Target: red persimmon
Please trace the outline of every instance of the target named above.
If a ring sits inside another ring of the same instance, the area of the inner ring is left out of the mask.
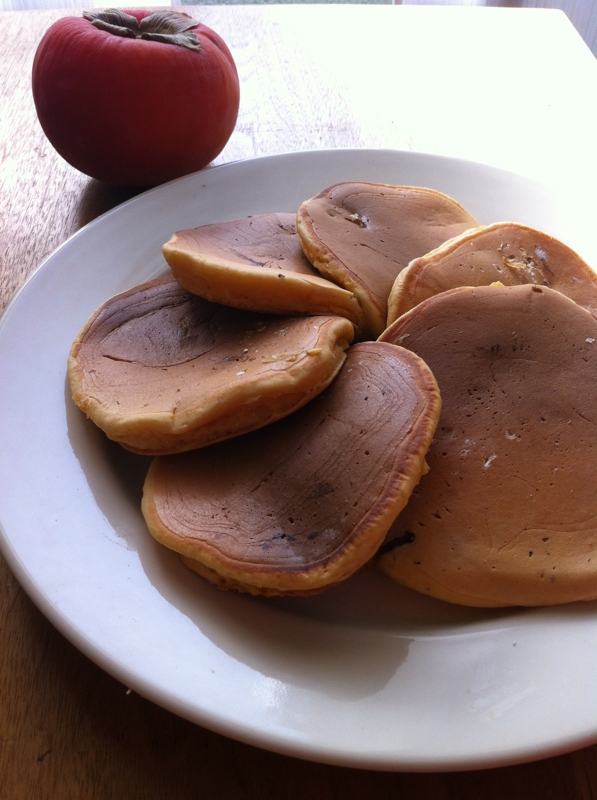
[[[41,40],[34,59],[32,78],[33,96],[40,124],[52,145],[67,162],[88,176],[116,185],[142,187],[156,185],[203,168],[221,152],[235,128],[239,105],[239,82],[235,64],[227,45],[214,31],[183,14],[171,11],[110,10],[103,12],[87,12],[81,17],[66,17],[53,24]]]

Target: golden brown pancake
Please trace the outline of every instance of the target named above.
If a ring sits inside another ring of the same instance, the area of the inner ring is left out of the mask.
[[[457,201],[434,190],[417,187],[401,187],[359,182],[332,185],[300,206],[297,216],[297,228],[305,254],[322,275],[337,283],[356,295],[363,309],[370,333],[377,338],[386,327],[388,297],[397,275],[415,258],[423,255],[447,240],[479,224]]]
[[[136,287],[107,301],[92,317],[72,345],[68,372],[74,401],[108,436],[134,452],[151,455],[181,452],[258,428],[298,409],[326,387],[340,368],[353,335],[353,325],[345,318],[328,316],[287,318],[246,312],[215,304],[186,292],[169,276]]]
[[[162,248],[164,256],[179,284],[188,291],[212,301],[237,308],[267,313],[313,315],[338,315],[347,317],[359,328],[365,323],[362,310],[354,294],[323,278],[312,266],[303,253],[296,229],[296,214],[266,214],[177,232]]]
[[[427,254],[414,260],[397,277],[388,301],[388,325],[423,300],[440,292],[461,286],[480,286],[498,282],[504,285],[534,284],[557,289],[597,316],[597,275],[578,254],[553,237],[525,225],[509,222],[499,222],[467,232],[446,242]]]
[[[143,513],[151,533],[158,541],[183,555],[186,563],[216,585],[257,594],[311,594],[346,579],[371,559],[426,467],[425,456],[438,419],[441,404],[435,381],[426,365],[411,352],[388,344],[366,342],[350,347],[343,369],[325,392],[291,416],[252,433],[194,452],[155,459],[149,471],[143,495]]]
[[[559,292],[543,287],[525,286],[461,288],[435,295],[400,318],[383,334],[383,340],[402,344],[423,358],[436,375],[444,408],[427,459],[431,468],[392,527],[379,562],[380,568],[400,583],[440,599],[471,606],[538,606],[597,598],[597,434],[597,321],[590,313]]]

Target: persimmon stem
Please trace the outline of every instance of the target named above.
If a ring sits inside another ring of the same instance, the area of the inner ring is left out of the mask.
[[[84,11],[83,15],[94,27],[117,36],[128,38],[137,38],[185,47],[194,50],[200,50],[200,43],[196,34],[191,31],[198,23],[187,14],[166,10],[158,10],[143,18],[140,23],[135,17],[119,9],[108,9],[101,11]]]

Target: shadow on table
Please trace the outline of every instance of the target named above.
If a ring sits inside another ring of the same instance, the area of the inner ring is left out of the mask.
[[[116,187],[90,178],[81,195],[77,217],[77,227],[81,228],[105,213],[145,191],[145,188],[128,188]]]

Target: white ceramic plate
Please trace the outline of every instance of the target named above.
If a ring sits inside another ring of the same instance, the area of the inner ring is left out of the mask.
[[[183,566],[176,555],[157,545],[146,532],[138,504],[148,460],[128,454],[107,440],[71,403],[66,381],[66,358],[73,339],[95,308],[113,294],[166,271],[160,248],[174,230],[270,211],[294,211],[301,201],[333,182],[352,179],[433,187],[453,195],[483,223],[510,218],[540,227],[573,243],[574,229],[564,230],[558,203],[547,190],[519,177],[476,164],[410,153],[360,150],[301,153],[253,160],[213,168],[150,191],[103,216],[72,237],[37,270],[5,312],[0,327],[0,517],[2,550],[19,580],[47,617],[84,653],[132,689],[180,715],[221,733],[276,751],[330,763],[382,769],[435,770],[500,765],[549,755],[594,742],[597,738],[597,605],[588,604],[549,609],[482,611],[451,606],[401,589],[380,573],[366,572],[316,598],[265,600],[219,592]]]

